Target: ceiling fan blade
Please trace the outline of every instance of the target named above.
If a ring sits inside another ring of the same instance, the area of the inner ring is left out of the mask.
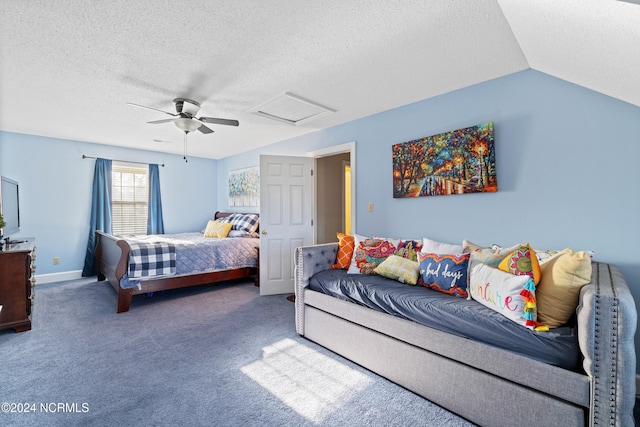
[[[205,134],[209,134],[214,132],[214,131],[203,124],[198,129],[201,133]]]
[[[200,122],[215,124],[224,125],[235,126],[239,126],[239,122],[236,120],[225,119],[208,117],[199,117],[198,120],[202,121]]]
[[[158,124],[170,122],[174,120],[175,119],[164,119],[160,120],[146,122],[149,124]]]
[[[168,112],[155,108],[141,105],[133,103],[127,102],[126,104],[142,108],[149,109],[157,111],[173,116],[177,116],[180,114],[176,114]]]

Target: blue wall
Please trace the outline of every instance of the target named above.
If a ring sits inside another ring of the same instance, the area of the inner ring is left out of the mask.
[[[554,249],[594,250],[596,260],[612,263],[621,269],[628,282],[636,302],[640,306],[640,258],[634,244],[640,240],[640,108],[536,71],[528,70],[273,145],[261,151],[281,155],[302,155],[321,148],[356,140],[356,227],[359,234],[404,237],[426,237],[456,244],[465,239],[488,245],[495,243],[506,246],[529,241],[535,248]],[[494,193],[400,199],[392,198],[391,145],[481,123],[494,121],[498,191]],[[221,160],[218,165],[219,206],[225,206],[227,170],[259,164],[259,150]],[[372,201],[376,211],[368,213],[366,204]]]
[[[632,247],[640,237],[640,196],[636,183],[640,182],[640,108],[533,70],[528,70],[399,108],[218,161],[219,207],[227,210],[227,175],[229,170],[257,165],[261,153],[283,155],[305,155],[311,151],[356,140],[357,149],[356,180],[357,232],[361,234],[412,237],[424,236],[450,242],[460,242],[465,238],[481,244],[499,243],[506,246],[527,241],[537,248],[565,248],[595,250],[597,260],[613,263],[623,269],[636,296],[640,296],[640,260]],[[393,144],[481,123],[494,121],[498,188],[497,193],[398,199],[392,197],[391,148]],[[375,202],[375,212],[368,213],[367,202]]]
[[[218,194],[217,186],[216,161],[192,157],[186,164],[181,156],[21,134],[0,131],[0,174],[20,182],[21,232],[15,236],[35,236],[37,246],[36,275],[82,270],[88,237],[92,184],[95,160],[82,159],[82,155],[140,162],[166,164],[159,169],[163,204],[163,213],[166,232],[194,231],[202,229],[215,212]],[[60,264],[53,266],[53,257],[60,257]]]
[[[635,240],[640,240],[640,189],[637,185],[640,181],[640,108],[536,71],[527,70],[443,95],[224,159],[218,162],[218,207],[227,210],[228,170],[258,165],[260,154],[297,155],[356,140],[356,179],[357,233],[405,237],[426,237],[454,243],[467,239],[480,244],[498,243],[507,246],[526,241],[539,248],[595,250],[597,260],[613,263],[623,269],[636,297],[640,297],[640,259],[634,249]],[[498,191],[494,193],[400,199],[392,198],[391,145],[405,141],[482,123],[494,121]],[[374,202],[375,212],[368,213],[367,202]]]

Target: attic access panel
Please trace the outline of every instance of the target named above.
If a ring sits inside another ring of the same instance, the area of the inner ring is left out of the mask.
[[[285,93],[250,110],[250,112],[270,119],[276,120],[293,125],[298,125],[306,122],[325,114],[336,112],[329,108],[289,93]]]

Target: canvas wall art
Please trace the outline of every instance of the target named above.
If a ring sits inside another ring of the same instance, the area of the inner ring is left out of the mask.
[[[260,202],[260,193],[259,166],[231,171],[229,173],[229,206],[234,207],[252,207],[259,206]]]
[[[464,128],[398,144],[392,145],[393,175],[393,198],[404,198],[484,192],[497,192],[494,140],[494,126],[492,121],[480,125]]]

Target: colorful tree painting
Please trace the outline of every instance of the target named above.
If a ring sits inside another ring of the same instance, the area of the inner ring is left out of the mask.
[[[392,145],[393,175],[393,198],[401,198],[497,191],[493,122],[456,130],[398,144]]]

